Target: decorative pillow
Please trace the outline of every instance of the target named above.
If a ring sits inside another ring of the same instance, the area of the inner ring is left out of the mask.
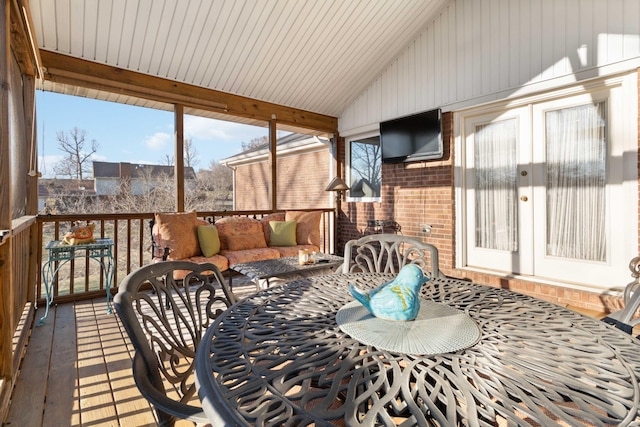
[[[170,252],[167,258],[169,260],[180,260],[201,254],[197,234],[197,222],[196,211],[184,213],[156,213],[155,218],[158,229],[161,245],[170,248]]]
[[[299,211],[287,211],[285,215],[285,221],[295,220],[297,222],[296,233],[296,239],[297,245],[304,245],[309,244],[317,246],[320,246],[320,223],[322,212],[318,211],[311,212]]]
[[[260,248],[266,248],[267,244],[264,235],[262,224],[258,220],[246,217],[226,217],[216,221],[221,246],[221,250],[229,250],[233,251]]]
[[[282,247],[289,246],[296,246],[296,221],[293,220],[289,221],[269,221],[270,231],[270,237],[269,246],[278,246]]]
[[[274,221],[285,221],[285,212],[277,212],[275,213],[269,214],[261,218],[260,221],[262,225],[265,239],[266,243],[270,241],[270,229],[269,222]]]
[[[219,238],[218,231],[215,225],[201,225],[197,227],[197,232],[199,244],[202,254],[206,257],[210,257],[219,253],[220,251],[220,242]]]

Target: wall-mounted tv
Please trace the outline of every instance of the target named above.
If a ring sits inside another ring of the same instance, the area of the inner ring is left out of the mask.
[[[380,131],[382,154],[382,162],[387,163],[393,163],[419,161],[443,158],[443,149],[441,119],[441,113],[440,108],[425,112],[380,123]]]

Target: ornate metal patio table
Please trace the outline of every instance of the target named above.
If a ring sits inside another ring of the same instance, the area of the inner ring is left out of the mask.
[[[230,266],[230,270],[240,273],[248,277],[255,282],[258,290],[260,289],[259,280],[266,280],[267,287],[269,287],[269,279],[276,277],[286,277],[295,274],[307,274],[305,273],[317,274],[328,273],[330,269],[343,264],[344,258],[336,255],[321,253],[316,253],[316,262],[299,265],[299,258],[296,256],[285,257],[235,264]],[[232,282],[231,275],[229,275],[229,283],[232,287]]]
[[[46,306],[44,315],[41,317],[38,324],[43,325],[48,315],[49,307],[53,300],[53,294],[51,287],[61,267],[68,262],[76,258],[86,258],[96,260],[100,265],[104,273],[107,304],[107,312],[112,313],[110,301],[111,295],[110,290],[113,278],[114,263],[112,251],[114,243],[112,238],[98,238],[95,242],[83,244],[70,245],[58,240],[50,241],[45,248],[48,250],[48,261],[43,265],[42,272],[42,280],[45,287],[46,297]]]
[[[416,355],[382,350],[362,343],[343,332],[337,325],[336,312],[353,299],[348,292],[348,283],[371,289],[394,276],[360,273],[349,275],[336,274],[312,277],[261,291],[237,303],[218,318],[208,330],[199,348],[196,360],[196,377],[204,410],[215,424],[221,417],[227,420],[223,425],[460,426],[593,425],[640,426],[640,341],[607,324],[553,304],[504,289],[494,288],[454,279],[435,279],[422,287],[422,298],[462,311],[477,323],[481,336],[473,346],[455,352],[430,355]]]

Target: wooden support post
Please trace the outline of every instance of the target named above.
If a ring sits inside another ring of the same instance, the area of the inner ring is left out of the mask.
[[[27,186],[27,198],[26,215],[36,215],[38,212],[38,158],[37,151],[36,110],[35,105],[36,101],[35,86],[35,77],[31,75],[24,75],[23,78],[25,130],[25,135],[27,139],[27,143],[29,160],[29,166]]]
[[[180,104],[175,104],[175,162],[174,171],[176,195],[176,212],[185,212],[185,197],[184,174],[184,106]]]
[[[11,273],[12,259],[12,239],[10,231],[12,227],[10,140],[9,123],[10,67],[11,50],[10,45],[10,0],[5,0],[0,9],[0,40],[2,45],[0,59],[0,183],[0,232],[9,231],[9,236],[0,237],[0,408],[5,409],[8,405],[12,383],[13,373],[12,338],[14,327],[11,312],[14,301],[12,292],[13,278]]]
[[[277,210],[277,155],[276,151],[277,147],[277,125],[275,116],[274,114],[269,122],[269,146],[270,182],[270,205],[272,210]]]

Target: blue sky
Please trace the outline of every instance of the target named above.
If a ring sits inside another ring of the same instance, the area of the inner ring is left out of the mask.
[[[166,156],[174,157],[173,128],[174,120],[173,113],[164,111],[47,92],[37,91],[37,123],[39,159],[39,168],[45,178],[54,177],[53,166],[64,154],[58,148],[56,134],[61,131],[68,132],[75,127],[86,131],[87,146],[90,147],[90,141],[95,139],[100,146],[94,157],[97,161],[166,164]],[[208,168],[212,160],[219,160],[240,153],[242,143],[268,134],[268,129],[192,116],[185,116],[185,138],[191,139],[198,155],[197,163],[194,169]]]

